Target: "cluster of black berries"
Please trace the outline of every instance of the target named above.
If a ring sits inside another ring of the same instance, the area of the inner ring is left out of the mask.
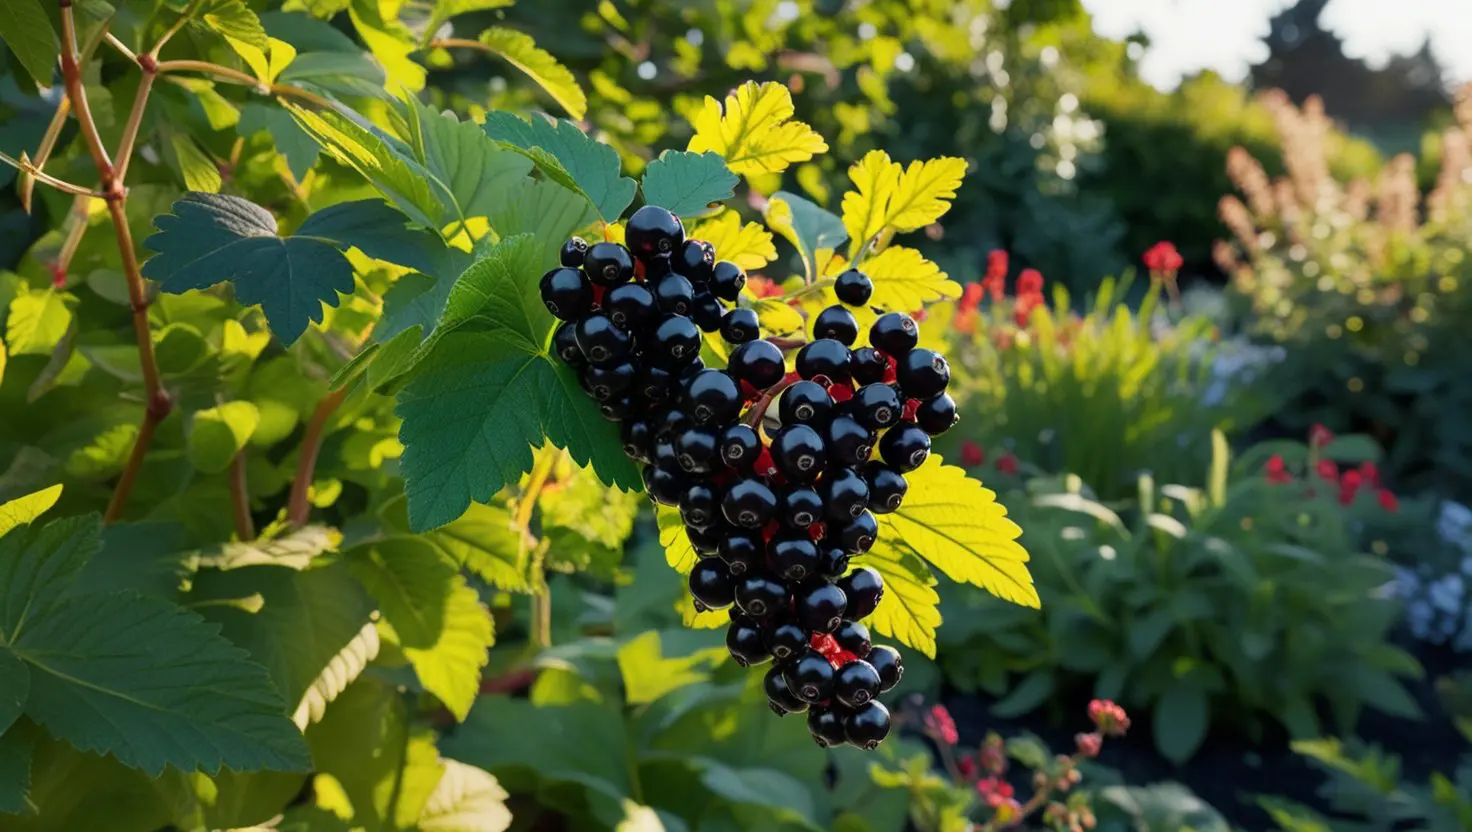
[[[557,355],[580,373],[583,386],[607,419],[621,422],[624,451],[642,464],[646,492],[659,504],[678,507],[691,543],[701,558],[689,574],[689,587],[699,610],[731,609],[727,642],[731,654],[742,666],[773,662],[764,680],[771,707],[780,715],[807,711],[807,725],[817,743],[875,748],[890,731],[890,713],[876,698],[897,684],[904,669],[896,649],[873,645],[863,619],[875,610],[885,589],[880,574],[869,567],[850,569],[850,557],[870,550],[879,532],[875,514],[896,511],[907,492],[904,474],[920,466],[930,453],[931,439],[954,425],[957,407],[946,391],[950,371],[943,356],[917,347],[918,328],[911,316],[885,313],[871,326],[868,346],[851,349],[860,332],[851,308],[868,304],[874,287],[863,273],[851,269],[834,280],[838,304],[816,316],[813,341],[794,346],[795,372],[788,372],[783,346],[762,338],[756,313],[734,305],[747,279],[740,266],[715,259],[711,244],[687,238],[680,220],[665,209],[646,205],[629,219],[625,245],[569,240],[562,249],[561,266],[543,276],[540,293],[549,310],[562,321],[553,338]],[[718,332],[732,347],[726,370],[707,369],[699,355],[703,332]]]

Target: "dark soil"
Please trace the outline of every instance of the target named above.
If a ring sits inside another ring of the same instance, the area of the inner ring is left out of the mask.
[[[1107,741],[1098,762],[1118,771],[1131,786],[1173,780],[1184,784],[1223,815],[1236,830],[1268,830],[1276,827],[1254,801],[1257,794],[1283,797],[1329,813],[1316,793],[1326,778],[1290,749],[1286,735],[1270,736],[1255,744],[1243,735],[1221,731],[1211,733],[1193,759],[1178,767],[1156,753],[1148,713],[1131,713],[1133,724],[1128,737]],[[1436,680],[1458,670],[1472,669],[1472,656],[1459,656],[1449,650],[1406,641],[1401,645],[1416,655],[1427,672],[1422,680],[1411,681],[1407,686],[1426,716],[1422,721],[1406,721],[1366,709],[1356,735],[1401,757],[1402,781],[1425,783],[1431,772],[1451,773],[1469,748],[1444,709],[1435,691]],[[1008,736],[1032,732],[1060,752],[1072,751],[1074,734],[1086,728],[1084,713],[1087,697],[1015,719],[999,719],[990,714],[991,697],[946,689],[940,697],[957,722],[962,747],[975,748],[989,730]]]

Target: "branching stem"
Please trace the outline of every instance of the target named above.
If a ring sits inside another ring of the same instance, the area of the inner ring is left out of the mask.
[[[287,518],[292,525],[304,526],[310,518],[311,505],[309,499],[310,488],[314,478],[315,468],[328,421],[347,396],[350,389],[346,386],[330,392],[319,402],[311,418],[304,436],[288,505]]]

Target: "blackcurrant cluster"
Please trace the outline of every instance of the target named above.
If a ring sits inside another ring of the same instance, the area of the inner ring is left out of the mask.
[[[885,588],[880,574],[868,567],[850,568],[850,558],[872,548],[879,530],[875,515],[898,510],[907,492],[906,474],[926,461],[933,437],[949,429],[957,419],[945,358],[918,345],[918,324],[902,312],[883,314],[871,326],[868,346],[852,349],[860,330],[851,308],[867,306],[874,289],[869,277],[852,268],[834,279],[839,302],[815,316],[812,340],[797,345],[763,339],[756,312],[736,305],[747,276],[734,262],[717,261],[711,244],[686,237],[682,222],[668,210],[645,205],[626,224],[626,245],[570,239],[561,250],[561,265],[541,278],[541,295],[547,307],[562,323],[553,335],[556,355],[579,372],[582,385],[608,419],[620,422],[625,454],[644,465],[643,483],[654,502],[678,508],[691,544],[701,557],[689,574],[689,587],[698,610],[730,609],[728,651],[743,666],[772,662],[764,681],[771,708],[779,715],[806,712],[809,731],[820,745],[875,748],[890,732],[890,713],[876,698],[896,685],[904,670],[898,650],[873,644],[862,620],[876,609]],[[717,332],[732,347],[726,369],[708,369],[700,356],[703,332]]]

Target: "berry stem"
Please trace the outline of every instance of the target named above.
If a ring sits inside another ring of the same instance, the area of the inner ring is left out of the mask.
[[[302,443],[299,459],[288,504],[287,521],[295,526],[305,525],[309,520],[311,508],[309,493],[327,422],[348,394],[350,388],[344,387],[328,393],[318,404],[312,416]]]
[[[768,336],[765,340],[785,351],[799,348],[809,343],[804,339],[788,338],[784,338],[776,336]]]
[[[750,427],[757,428],[774,399],[784,390],[800,379],[793,375],[781,380],[766,390],[763,394],[749,409],[744,421]]]

